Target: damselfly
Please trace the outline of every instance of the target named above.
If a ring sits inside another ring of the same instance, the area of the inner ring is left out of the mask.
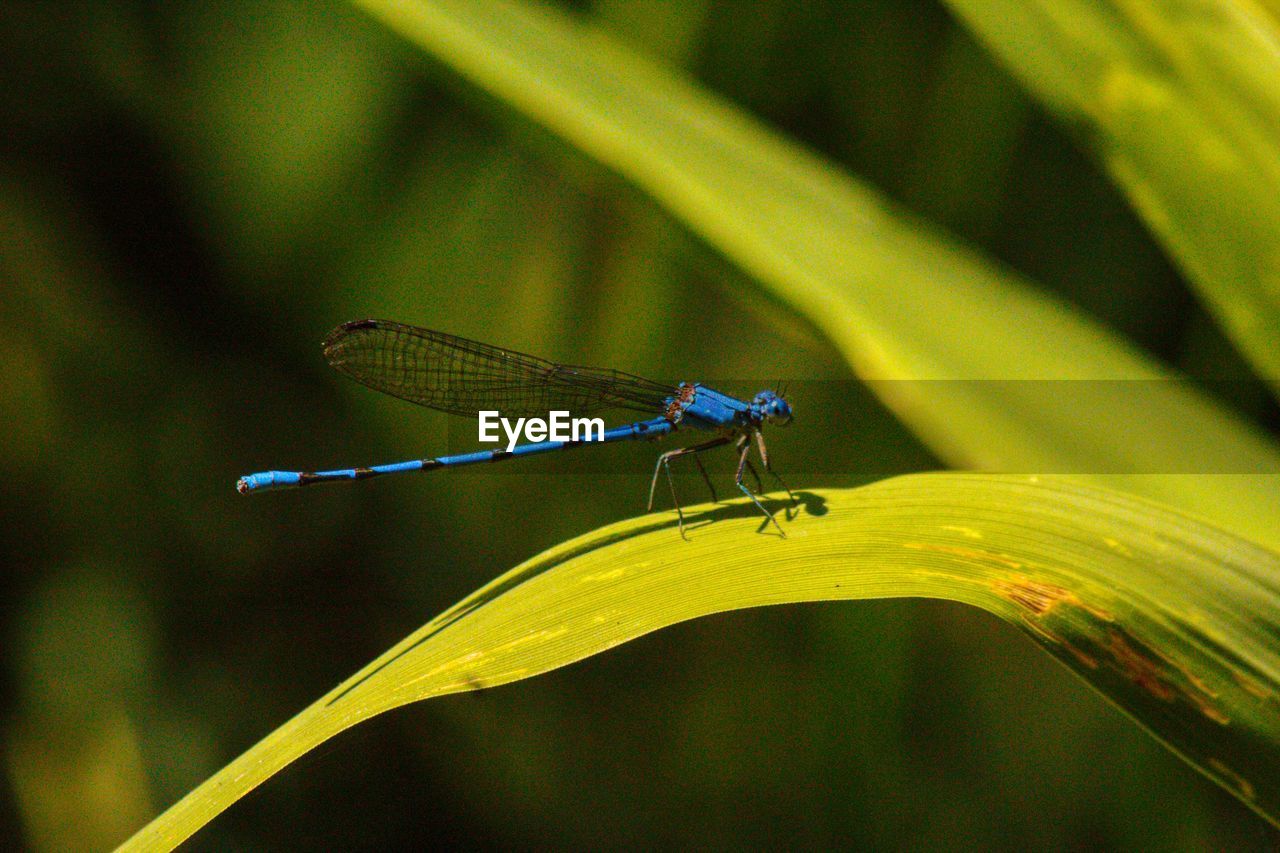
[[[735,484],[785,536],[775,517],[744,482],[744,471],[751,474],[760,493],[764,489],[749,457],[754,443],[765,469],[787,489],[771,466],[761,428],[767,423],[785,427],[792,418],[790,406],[777,390],[764,390],[748,403],[698,383],[683,382],[675,387],[614,370],[565,365],[443,333],[383,320],[366,319],[346,323],[334,330],[323,343],[324,355],[333,367],[368,387],[442,412],[475,417],[481,411],[496,410],[505,416],[532,417],[563,409],[577,416],[612,409],[626,409],[655,415],[647,419],[606,430],[596,441],[537,441],[517,446],[382,465],[315,472],[266,471],[241,477],[236,488],[243,493],[498,461],[593,443],[658,438],[687,428],[714,434],[711,439],[659,455],[650,486],[648,507],[651,511],[658,475],[665,470],[683,536],[684,521],[671,474],[670,461],[683,456],[692,456],[716,501],[715,489],[697,454],[732,443],[738,454]]]

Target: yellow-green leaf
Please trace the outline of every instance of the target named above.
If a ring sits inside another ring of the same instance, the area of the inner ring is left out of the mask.
[[[1080,139],[1097,155],[1166,248],[1183,267],[1218,320],[1263,377],[1280,390],[1280,158],[1280,33],[1276,19],[1247,0],[1029,0],[946,0],[959,16],[985,41],[1033,94],[1081,132]]]
[[[1280,455],[1269,440],[1183,383],[1112,333],[899,210],[862,184],[672,71],[631,52],[598,31],[544,8],[495,0],[356,0],[361,6],[471,80],[632,181],[829,336],[860,376],[873,379],[962,381],[874,383],[886,403],[943,458],[958,467],[1074,474],[1189,509],[1260,542],[1280,548],[1280,509],[1273,497],[1280,474]],[[1128,380],[1063,389],[1052,387],[1059,380]]]
[[[685,511],[691,522],[689,543],[680,541],[671,512],[620,522],[561,544],[505,574],[428,623],[216,774],[131,839],[124,849],[151,850],[173,847],[285,765],[333,735],[373,715],[418,700],[502,684],[560,667],[674,623],[732,609],[805,601],[911,596],[947,598],[979,606],[1013,623],[1212,779],[1274,822],[1280,814],[1280,563],[1278,555],[1170,509],[1119,493],[1037,478],[948,473],[904,476],[857,489],[802,492],[783,539],[769,529],[751,504],[705,505]]]

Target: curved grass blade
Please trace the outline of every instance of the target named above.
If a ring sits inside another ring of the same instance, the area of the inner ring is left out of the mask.
[[[944,473],[903,476],[857,489],[804,492],[784,539],[760,534],[760,519],[743,503],[687,509],[692,541],[673,548],[675,518],[670,512],[619,522],[562,544],[505,574],[437,617],[256,745],[139,832],[123,849],[151,850],[174,847],[244,794],[317,744],[362,720],[413,701],[503,684],[561,667],[671,624],[717,612],[791,602],[907,596],[947,598],[982,607],[1017,626],[1192,764],[1274,823],[1280,808],[1280,556],[1185,515],[1123,494],[1068,483],[1009,476]]]
[[[1081,405],[1069,395],[1053,396],[1036,382],[885,382],[872,385],[890,407],[943,458],[956,467],[1039,472],[1100,472],[1090,479],[1186,508],[1264,544],[1280,548],[1280,509],[1273,497],[1280,479],[1280,453],[1268,439],[1185,385],[1112,333],[910,217],[860,183],[668,69],[655,65],[593,30],[548,9],[497,0],[355,0],[375,16],[476,83],[629,179],[826,334],[861,378],[870,379],[1131,379],[1130,393],[1100,394]],[[1211,447],[1222,476],[1173,475],[1168,461],[1201,457]],[[1112,424],[1142,425],[1144,438],[1117,443]]]
[[[1095,153],[1167,250],[1181,265],[1227,333],[1276,392],[1280,388],[1280,179],[1280,29],[1275,18],[1243,0],[1182,0],[1159,3],[1124,0],[947,0],[948,4],[1037,98],[1071,125],[1082,130],[1079,140]]]

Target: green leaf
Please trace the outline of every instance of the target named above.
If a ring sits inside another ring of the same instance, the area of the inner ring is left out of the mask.
[[[418,630],[227,766],[137,834],[123,849],[151,850],[176,846],[223,809],[317,744],[362,720],[413,701],[504,684],[572,663],[660,628],[711,613],[790,602],[908,596],[947,598],[981,607],[1013,623],[1208,776],[1274,823],[1280,808],[1280,556],[1177,512],[1125,495],[1070,483],[1011,476],[942,473],[904,476],[857,489],[802,492],[783,539],[773,534],[751,504],[705,505],[689,510],[690,542],[680,541],[671,512],[616,523],[555,547],[493,581]]]
[[[944,597],[982,607],[1015,624],[1203,772],[1274,822],[1280,812],[1280,605],[1280,556],[1208,523],[1132,496],[1062,481],[999,475],[937,474],[907,476],[859,489],[804,492],[785,541],[772,534],[748,503],[692,508],[691,543],[680,542],[671,514],[651,515],[613,525],[562,544],[492,582],[415,633],[237,759],[135,836],[125,848],[171,847],[311,747],[364,719],[411,701],[502,684],[563,666],[675,622],[736,608],[815,600],[910,596]],[[876,386],[903,418],[952,461],[1039,470],[1160,472],[1180,460],[1214,452],[1215,465],[1240,476],[1123,477],[1123,485],[1166,498],[1263,542],[1280,543],[1273,490],[1256,472],[1280,473],[1280,457],[1270,442],[1180,384],[1117,337],[891,206],[865,187],[684,80],[551,11],[490,0],[364,1],[363,6],[475,82],[634,182],[828,335],[862,377],[962,381],[884,382]],[[1117,379],[1121,384],[1088,383],[1098,394],[1059,400],[1044,391],[1052,379]],[[1135,440],[1117,441],[1116,424],[1136,424]]]
[[[1082,130],[1081,140],[1101,161],[1172,256],[1180,263],[1217,319],[1261,375],[1280,391],[1280,142],[1280,32],[1274,18],[1246,0],[1179,0],[1157,3],[1134,0],[946,0],[960,18],[972,28],[1034,95],[1070,124]]]
[[[1114,334],[897,209],[862,184],[673,72],[632,53],[597,31],[543,8],[490,0],[433,0],[426,2],[357,1],[370,12],[477,84],[629,179],[824,332],[861,377],[869,379],[966,381],[872,383],[885,402],[944,459],[958,467],[1074,474],[1189,509],[1260,542],[1280,548],[1280,512],[1274,499],[1280,455],[1270,441],[1187,386]],[[1132,380],[1064,393],[1045,380]],[[1120,429],[1137,430],[1128,440],[1116,440]]]

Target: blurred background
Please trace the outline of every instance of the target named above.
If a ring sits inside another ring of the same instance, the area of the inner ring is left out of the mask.
[[[0,5],[0,547],[3,553],[0,839],[43,850],[108,848],[391,644],[498,573],[571,536],[642,511],[653,446],[602,448],[609,464],[584,469],[553,459],[244,499],[232,489],[237,475],[266,468],[329,468],[437,454],[456,441],[447,418],[347,383],[323,362],[318,343],[337,322],[373,315],[436,328],[561,360],[663,377],[809,381],[793,400],[799,421],[770,448],[793,487],[848,486],[887,474],[941,467],[868,393],[850,393],[848,367],[820,336],[626,185],[465,85],[350,7],[336,2],[157,3],[151,0],[16,2]],[[1276,846],[1280,834],[1157,744],[1010,627],[985,614],[942,602],[891,601],[778,608],[718,616],[675,627],[534,680],[407,707],[357,727],[278,775],[195,836],[195,849],[379,849],[449,840],[481,846],[945,846],[1215,848]],[[1248,373],[1107,179],[934,0],[598,2],[564,4],[639,49],[686,70],[706,86],[1034,279],[1193,377],[1244,378]],[[1214,384],[1241,413],[1275,430],[1277,414],[1254,385]],[[695,473],[677,481],[689,503],[705,499]],[[805,411],[841,413],[806,430]],[[728,484],[732,462],[719,458],[711,474]],[[803,463],[826,453],[843,461],[830,469]]]

